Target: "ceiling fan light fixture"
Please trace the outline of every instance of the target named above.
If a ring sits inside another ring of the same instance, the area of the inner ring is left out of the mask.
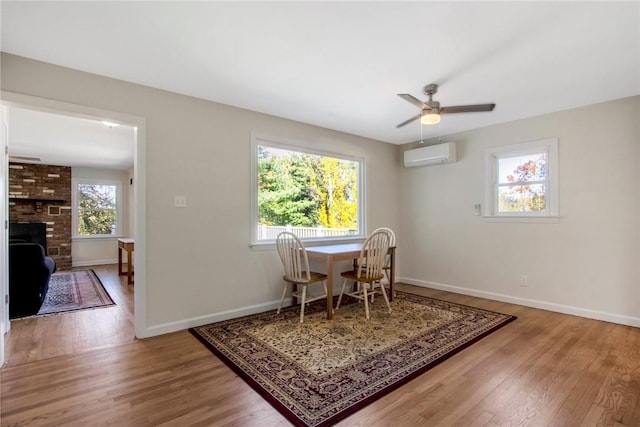
[[[438,91],[438,84],[429,84],[423,88],[424,94],[428,96],[428,101],[422,101],[409,94],[396,94],[400,97],[412,104],[420,108],[421,112],[407,120],[397,125],[396,128],[402,127],[418,119],[425,125],[433,125],[440,123],[440,112],[448,114],[455,113],[480,112],[486,112],[493,111],[495,107],[495,103],[486,104],[464,105],[441,107],[439,102],[433,100],[433,95]]]
[[[439,123],[441,119],[440,114],[431,112],[433,113],[427,113],[422,115],[421,118],[421,123],[425,125],[432,125],[437,124]]]

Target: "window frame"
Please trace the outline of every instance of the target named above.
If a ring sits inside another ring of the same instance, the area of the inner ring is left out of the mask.
[[[493,222],[557,222],[559,218],[558,199],[558,138],[548,138],[540,140],[525,142],[490,148],[485,151],[485,202],[486,211],[484,217],[486,221]],[[501,159],[527,155],[540,154],[545,152],[547,156],[547,171],[545,201],[545,211],[519,212],[498,212],[498,190],[499,189],[498,162]]]
[[[108,179],[72,178],[73,189],[72,194],[72,239],[93,239],[118,238],[123,236],[123,226],[122,221],[123,217],[122,192],[123,185],[121,181]],[[78,230],[80,211],[78,204],[79,198],[79,185],[107,185],[116,187],[116,229],[114,234],[106,234],[84,235],[80,234]]]
[[[310,148],[307,143],[251,133],[251,225],[250,246],[255,247],[265,246],[269,247],[275,245],[275,239],[265,240],[258,240],[258,222],[259,218],[258,201],[258,175],[257,146],[264,146],[306,154],[316,155],[357,162],[359,166],[358,177],[358,209],[357,219],[358,223],[358,231],[357,235],[314,238],[301,238],[302,241],[314,244],[330,243],[338,243],[365,239],[366,215],[365,209],[366,203],[365,178],[366,158],[342,152],[340,153]]]

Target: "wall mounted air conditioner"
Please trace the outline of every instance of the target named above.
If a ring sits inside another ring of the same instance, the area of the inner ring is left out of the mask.
[[[408,168],[413,167],[427,165],[431,165],[456,162],[457,158],[456,151],[456,142],[448,142],[441,144],[421,147],[404,151],[404,166]]]

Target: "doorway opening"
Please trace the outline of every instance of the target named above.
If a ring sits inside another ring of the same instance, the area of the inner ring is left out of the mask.
[[[7,184],[9,180],[7,163],[16,164],[22,161],[26,164],[39,163],[32,158],[39,158],[24,148],[17,153],[13,148],[21,144],[16,141],[12,147],[12,136],[20,136],[20,127],[16,125],[12,134],[12,112],[17,118],[34,117],[46,117],[69,123],[76,122],[80,127],[98,124],[111,131],[118,128],[118,135],[129,133],[129,167],[124,163],[117,163],[105,153],[105,142],[96,142],[96,148],[103,153],[96,160],[99,164],[81,164],[77,158],[69,161],[75,178],[85,181],[89,177],[99,180],[115,178],[122,182],[122,195],[125,202],[120,204],[119,223],[112,236],[107,235],[78,237],[77,216],[72,222],[73,232],[69,231],[71,244],[70,269],[91,268],[97,273],[106,288],[112,287],[112,298],[119,300],[122,307],[114,311],[98,309],[65,314],[64,320],[57,320],[73,330],[73,322],[85,323],[95,329],[92,333],[88,328],[76,330],[76,336],[68,339],[67,353],[85,348],[117,342],[120,338],[109,330],[128,330],[122,326],[129,323],[129,339],[146,336],[145,309],[144,216],[145,185],[144,178],[145,152],[145,121],[140,117],[39,98],[3,92],[1,103],[8,116],[3,118],[3,123],[7,128],[8,157],[3,159],[5,171],[2,176]],[[134,254],[135,276],[135,285],[127,285],[127,280],[118,276],[116,259],[117,237],[128,237],[136,240],[136,250]],[[0,312],[5,345],[5,354],[0,354],[0,360],[14,364],[4,356],[21,351],[18,347],[23,344],[19,335],[30,335],[23,324],[12,333],[8,305],[4,304]],[[70,211],[75,200],[67,200],[58,207],[44,209],[47,214],[59,215],[64,211]],[[55,352],[45,343],[33,346],[28,352],[40,352],[40,358],[51,357]],[[7,206],[20,195],[20,189],[7,185],[8,189],[2,203]],[[49,130],[40,127],[39,132],[51,132],[50,146],[56,146],[53,134],[61,129]],[[8,296],[8,274],[0,285]],[[48,235],[54,237],[54,226],[47,224]],[[61,245],[52,247],[52,254],[59,254]],[[64,147],[58,146],[55,155],[63,155]],[[38,121],[30,120],[30,127],[35,127]],[[70,153],[82,151],[71,147]],[[9,252],[5,250],[4,259],[5,263]],[[85,138],[85,150],[90,145]],[[61,159],[50,163],[64,163]],[[11,339],[7,341],[7,333],[11,333]],[[8,239],[5,231],[5,249]],[[66,330],[59,325],[56,330]],[[42,155],[41,163],[47,163]]]

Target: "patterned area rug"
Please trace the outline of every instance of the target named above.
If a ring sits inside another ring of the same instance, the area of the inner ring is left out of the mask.
[[[419,375],[466,347],[515,319],[511,316],[398,291],[392,303],[392,313],[388,312],[383,298],[377,298],[371,306],[371,321],[366,321],[363,307],[359,302],[343,305],[335,312],[333,320],[325,320],[325,301],[318,301],[305,310],[305,322],[300,325],[298,307],[290,307],[277,314],[275,310],[189,329],[195,336],[296,426],[325,426],[333,424]]]
[[[75,270],[71,271],[56,272],[52,275],[49,283],[49,287],[43,303],[37,315],[42,315],[100,307],[109,306],[115,304],[96,275],[93,270]]]

